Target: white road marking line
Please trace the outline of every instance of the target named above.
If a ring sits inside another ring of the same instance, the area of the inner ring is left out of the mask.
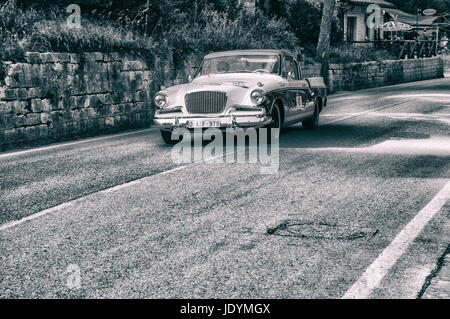
[[[342,299],[365,299],[369,297],[374,289],[379,285],[381,281],[387,274],[397,261],[405,252],[413,240],[421,233],[424,228],[450,199],[450,180],[439,193],[408,223],[391,243],[366,270],[363,274],[344,295]]]
[[[132,135],[150,131],[155,130],[155,128],[147,128],[149,129],[144,129],[136,131],[116,134],[106,136],[102,137],[86,139],[80,141],[76,141],[60,144],[35,148],[32,149],[0,154],[0,159],[3,158],[21,155],[31,153],[59,148],[86,143],[99,141],[114,138]]]
[[[332,124],[361,116],[371,113],[388,108],[394,107],[400,105],[405,104],[409,102],[414,101],[414,99],[410,99],[410,100],[398,102],[390,105],[380,107],[366,111],[349,115],[344,117],[344,118],[337,119],[323,124],[323,125],[327,125]]]
[[[8,229],[21,224],[28,221],[33,220],[57,211],[70,206],[84,198],[91,195],[100,194],[106,194],[135,185],[141,183],[148,178],[160,175],[165,175],[175,171],[181,170],[187,167],[189,165],[185,165],[166,171],[162,172],[136,180],[109,188],[96,192],[81,197],[64,203],[50,208],[15,221],[8,222],[0,226],[0,231]]]
[[[64,208],[70,206],[74,203],[80,199],[76,199],[53,207],[34,214],[30,215],[19,220],[8,222],[2,225],[0,225],[0,231],[2,231],[13,227],[23,223],[27,221],[33,220],[45,215],[49,214],[53,212]]]
[[[89,194],[81,197],[58,205],[28,216],[18,220],[8,222],[4,224],[0,225],[0,231],[8,229],[49,214],[57,211],[64,208],[71,206],[75,203],[89,196],[97,194],[106,194],[129,187],[135,185],[139,184],[150,178],[155,176],[166,175],[171,173],[177,171],[185,169],[191,165],[200,163],[204,160],[201,160],[196,162],[178,167],[152,175],[148,176],[132,181]],[[217,158],[229,155],[234,153],[234,149],[233,151],[225,153],[210,157],[203,161],[210,161]]]
[[[115,187],[108,188],[98,192],[96,193],[102,194],[106,194],[114,192],[131,186],[136,185],[142,182],[146,179],[155,176],[167,175],[167,174],[180,170],[184,169],[189,165],[184,165],[169,170],[158,173],[157,174],[145,177],[122,184],[114,186]],[[94,193],[93,193],[89,195],[96,194]]]

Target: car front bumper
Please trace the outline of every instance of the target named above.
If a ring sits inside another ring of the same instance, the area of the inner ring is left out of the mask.
[[[190,124],[200,121],[216,121],[220,122],[220,129],[240,127],[244,128],[251,127],[259,128],[267,125],[271,123],[271,118],[265,115],[233,115],[211,116],[183,116],[180,112],[180,115],[171,117],[155,115],[154,124],[161,129],[168,130],[172,130],[176,128],[195,128]],[[207,126],[202,128],[209,128]]]

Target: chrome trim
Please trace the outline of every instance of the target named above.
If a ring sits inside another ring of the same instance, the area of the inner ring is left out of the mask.
[[[185,101],[187,112],[191,114],[218,114],[223,112],[226,106],[227,102],[227,95],[225,92],[213,91],[199,91],[195,92],[189,93],[185,95]]]

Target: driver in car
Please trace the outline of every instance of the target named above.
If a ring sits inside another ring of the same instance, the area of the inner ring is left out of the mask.
[[[230,68],[228,63],[227,63],[223,61],[222,61],[218,63],[217,68],[218,73],[224,73],[228,72]]]

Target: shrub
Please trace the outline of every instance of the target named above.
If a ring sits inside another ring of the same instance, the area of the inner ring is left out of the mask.
[[[96,51],[109,52],[116,51],[139,55],[151,55],[155,47],[153,40],[149,37],[143,37],[126,29],[117,23],[109,22],[100,22],[87,18],[82,18],[82,29],[68,29],[66,22],[66,16],[55,14],[56,10],[49,10],[49,12],[38,11],[32,8],[24,9],[18,9],[15,0],[7,0],[0,8],[0,40],[3,47],[0,51],[0,60],[21,61],[24,51],[36,51],[43,52],[47,51],[66,52],[83,52]]]
[[[34,23],[39,20],[39,15],[36,11],[32,10],[25,12],[23,12],[17,9],[16,4],[14,0],[9,0],[0,5],[0,41],[2,48],[0,51],[0,60],[16,60],[16,57],[21,55],[26,48],[29,42],[29,31],[31,30]]]
[[[150,54],[154,49],[154,45],[151,38],[144,38],[132,32],[124,30],[121,26],[103,25],[90,21],[83,21],[83,27],[80,29],[69,29],[65,23],[61,21],[44,21],[35,24],[35,30],[31,33],[32,43],[31,47],[35,51],[79,52],[78,53],[95,51],[106,52],[125,52],[133,54]]]
[[[105,52],[116,51],[144,55],[156,52],[163,58],[167,51],[173,52],[174,61],[177,67],[191,54],[202,55],[211,51],[258,48],[282,48],[298,51],[298,41],[287,22],[274,16],[270,17],[258,10],[254,13],[236,9],[234,0],[197,0],[193,2],[186,0],[175,0],[162,3],[158,1],[150,1],[151,11],[149,15],[152,27],[148,30],[154,37],[143,36],[146,29],[142,13],[146,2],[130,0],[136,7],[130,6],[125,0],[110,0],[118,6],[108,6],[101,2],[82,1],[82,14],[90,5],[94,9],[82,16],[82,29],[69,29],[65,22],[67,15],[64,9],[67,1],[61,1],[61,7],[51,6],[51,1],[43,1],[49,8],[41,11],[34,1],[29,2],[18,0],[21,6],[17,7],[16,0],[7,0],[0,10],[0,40],[4,47],[0,52],[0,60],[18,61],[23,58],[23,51],[39,51],[76,52],[99,51]],[[92,17],[95,11],[96,18]]]
[[[330,55],[330,63],[350,63],[365,62],[374,61],[393,60],[397,58],[389,52],[384,50],[378,50],[371,46],[356,46],[349,44],[343,44],[343,45],[336,47],[331,48]]]
[[[225,12],[221,12],[210,9],[203,9],[197,16],[190,19],[182,14],[179,15],[179,21],[174,24],[172,28],[163,34],[162,39],[165,39],[167,46],[173,49],[175,64],[181,63],[188,54],[197,54],[202,55],[214,51],[218,51],[238,49],[289,49],[295,52],[299,51],[298,41],[294,34],[289,30],[289,26],[286,21],[273,17],[268,17],[258,10],[254,13],[248,12],[244,10],[240,12],[234,17]]]

